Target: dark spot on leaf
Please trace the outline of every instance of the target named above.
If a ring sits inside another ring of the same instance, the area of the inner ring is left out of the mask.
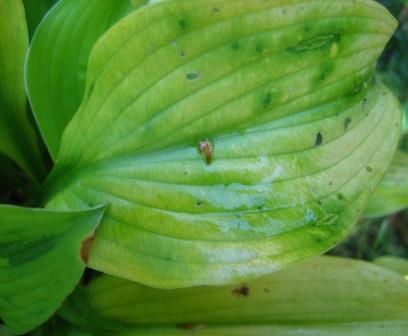
[[[332,186],[333,184],[333,182],[329,182],[329,186]]]
[[[212,7],[214,8],[212,9],[214,13],[216,13],[220,12],[220,8],[216,7]]]
[[[213,147],[212,143],[209,140],[199,141],[199,151],[204,157],[207,164],[211,164],[211,163],[213,159]]]
[[[176,325],[177,328],[187,330],[195,330],[203,328],[207,327],[206,326],[205,324],[195,323],[185,322],[187,323],[180,323]]]
[[[184,50],[181,50],[180,53],[180,57],[184,58],[186,56]]]
[[[318,146],[322,145],[323,141],[323,137],[321,133],[322,132],[319,132],[316,137],[315,144],[317,146]]]
[[[241,287],[237,288],[235,288],[232,292],[232,294],[238,297],[246,297],[248,296],[250,292],[250,288],[246,285],[242,285]]]
[[[344,121],[344,130],[346,131],[348,128],[352,120],[351,118],[347,117]]]
[[[318,50],[322,50],[332,46],[333,42],[337,42],[340,38],[340,34],[327,34],[325,35],[318,35],[311,38],[302,42],[295,46],[287,48],[287,52],[294,53],[310,52],[313,51]]]
[[[196,203],[197,207],[201,207],[203,204],[204,203],[200,200],[196,200],[198,201]]]
[[[264,49],[262,45],[258,44],[256,47],[256,52],[258,53],[262,53]]]
[[[237,50],[241,47],[240,46],[239,42],[233,42],[231,46],[233,50]]]
[[[189,73],[186,75],[186,79],[190,81],[192,81],[197,80],[200,76],[200,74],[198,73]]]
[[[182,19],[180,19],[179,22],[179,24],[182,30],[185,30],[187,25],[186,21]]]
[[[318,204],[321,205],[323,204],[322,201],[318,200]]]
[[[264,108],[267,108],[272,102],[272,95],[269,91],[264,97],[262,103]]]
[[[367,166],[366,169],[367,172],[372,172],[373,170],[373,168],[369,166]]]
[[[94,237],[94,235],[93,235],[89,237],[88,237],[82,242],[80,254],[81,256],[81,258],[84,262],[86,265],[88,262],[92,244]]]
[[[344,195],[340,193],[339,193],[335,196],[337,196],[338,200],[344,201],[346,199]]]
[[[265,290],[263,291],[269,293],[271,291],[267,288],[262,289]]]
[[[375,85],[377,82],[377,78],[374,74],[371,80],[372,85]]]

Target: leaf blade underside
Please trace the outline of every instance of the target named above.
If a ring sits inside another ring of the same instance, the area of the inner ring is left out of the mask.
[[[171,288],[210,284],[224,284],[256,277],[325,251],[341,240],[363,210],[369,195],[385,172],[398,142],[401,114],[397,101],[373,76],[376,61],[395,27],[395,21],[381,6],[371,1],[330,1],[238,1],[171,1],[144,7],[120,22],[102,37],[95,46],[90,58],[85,99],[64,135],[57,165],[47,184],[47,207],[57,209],[75,209],[109,202],[109,207],[96,237],[89,263],[91,268],[153,286]]]

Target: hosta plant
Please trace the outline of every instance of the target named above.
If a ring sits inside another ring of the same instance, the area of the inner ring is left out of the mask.
[[[408,285],[401,275],[375,265],[326,257],[299,262],[320,255],[342,241],[364,211],[371,196],[387,170],[397,148],[402,124],[399,102],[375,75],[377,61],[398,24],[386,9],[373,0],[171,0],[165,1],[85,0],[34,1],[0,0],[0,135],[1,169],[14,161],[32,181],[26,206],[0,205],[0,316],[12,334],[55,335],[206,335],[302,335],[383,335],[385,329],[392,335],[402,335],[408,326]],[[380,215],[406,207],[406,192],[384,204],[381,200],[392,186],[383,181],[365,215]],[[406,157],[395,158],[403,174]],[[51,158],[47,159],[39,142],[40,136]],[[84,272],[88,275],[106,273],[90,281]],[[5,179],[16,177],[3,168]],[[26,96],[33,116],[27,113]],[[392,170],[388,178],[399,174]]]

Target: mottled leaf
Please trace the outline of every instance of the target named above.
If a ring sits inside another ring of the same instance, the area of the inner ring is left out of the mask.
[[[89,263],[91,268],[153,286],[170,288],[209,284],[224,284],[248,279],[272,272],[296,261],[322,253],[343,239],[351,226],[361,214],[371,193],[388,167],[400,135],[401,112],[397,101],[373,76],[376,61],[395,28],[395,21],[384,8],[372,1],[270,0],[264,1],[174,0],[143,7],[117,24],[98,41],[91,54],[84,101],[64,134],[58,162],[46,186],[45,202],[50,209],[74,209],[107,202],[109,206],[95,240]]]

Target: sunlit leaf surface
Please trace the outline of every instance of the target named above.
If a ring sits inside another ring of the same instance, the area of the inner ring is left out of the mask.
[[[77,209],[107,202],[109,206],[95,240],[89,262],[91,268],[149,285],[169,288],[208,284],[226,284],[260,276],[329,249],[343,238],[365,207],[368,197],[387,169],[398,141],[401,125],[401,112],[397,101],[373,76],[376,61],[396,26],[395,21],[384,8],[372,1],[271,0],[261,1],[180,0],[164,2],[142,8],[118,23],[99,40],[91,54],[84,101],[64,134],[56,167],[47,184],[46,207],[57,209]]]
[[[76,212],[56,212],[37,209],[31,209],[0,205],[0,317],[15,334],[22,334],[36,327],[50,318],[76,286],[84,271],[91,243],[91,239],[103,213],[103,208],[98,208],[86,211]]]

